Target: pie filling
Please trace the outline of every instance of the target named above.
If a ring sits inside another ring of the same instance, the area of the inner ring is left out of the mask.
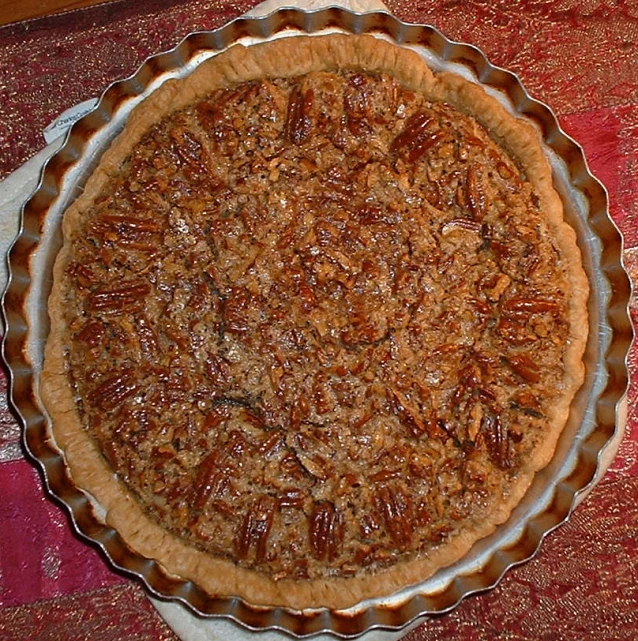
[[[386,74],[346,70],[243,82],[221,89],[152,125],[93,203],[73,237],[62,286],[67,335],[65,357],[82,421],[116,473],[151,518],[183,540],[205,552],[279,579],[350,577],[419,557],[483,520],[505,499],[521,465],[543,441],[552,407],[564,389],[564,357],[570,331],[567,271],[525,171],[471,118],[446,103],[432,102]]]

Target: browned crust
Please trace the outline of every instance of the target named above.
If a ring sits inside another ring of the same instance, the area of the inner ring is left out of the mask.
[[[491,519],[443,544],[428,555],[363,578],[303,581],[288,579],[278,581],[194,549],[161,528],[148,517],[111,470],[87,432],[83,429],[67,374],[64,355],[66,331],[60,285],[68,255],[68,244],[61,250],[54,268],[54,286],[49,305],[52,329],[46,345],[40,393],[49,414],[55,440],[64,453],[75,483],[91,494],[106,511],[106,520],[138,554],[157,560],[170,574],[194,581],[211,595],[237,595],[254,604],[287,606],[296,609],[323,607],[343,610],[365,599],[384,596],[420,581],[463,557],[477,540],[491,534],[498,525],[506,521],[527,490],[536,472],[551,460],[558,439],[569,415],[571,402],[584,377],[582,358],[587,337],[587,314],[588,282],[584,273],[574,230],[563,220],[562,201],[552,185],[552,173],[534,127],[510,115],[498,101],[488,96],[480,87],[449,73],[435,76],[416,53],[373,37],[335,35],[331,36],[286,38],[247,48],[237,46],[200,65],[186,81],[168,81],[131,114],[125,133],[117,138],[86,185],[84,193],[67,211],[63,225],[64,237],[71,240],[78,220],[149,126],[167,114],[185,106],[214,89],[235,82],[271,76],[291,76],[316,71],[351,67],[390,73],[407,86],[437,100],[444,100],[475,117],[511,151],[539,193],[546,221],[566,265],[572,288],[570,315],[572,332],[565,360],[566,377],[562,401],[555,405],[547,437],[517,478]]]

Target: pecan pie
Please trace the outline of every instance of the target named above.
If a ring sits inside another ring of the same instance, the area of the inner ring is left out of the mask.
[[[448,73],[434,74],[415,53],[370,36],[289,37],[253,47],[234,47],[206,62],[185,80],[169,81],[138,107],[63,220],[64,243],[56,262],[41,392],[74,480],[104,508],[107,520],[134,550],[161,563],[167,572],[195,581],[212,595],[239,595],[254,604],[342,608],[413,584],[458,559],[511,514],[537,471],[549,462],[582,379],[588,287],[572,228],[567,225],[537,133],[473,83]]]

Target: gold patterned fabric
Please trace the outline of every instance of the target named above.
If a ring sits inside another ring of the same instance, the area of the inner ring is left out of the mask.
[[[388,9],[403,21],[433,24],[449,38],[480,46],[492,63],[517,73],[531,94],[552,107],[565,131],[583,146],[591,168],[609,190],[611,215],[625,236],[624,262],[633,281],[638,282],[638,5],[628,0],[421,0],[387,0]],[[506,639],[520,641],[556,640],[621,641],[638,639],[638,446],[637,385],[629,388],[629,418],[625,437],[610,470],[564,526],[548,536],[535,559],[510,571],[493,591],[467,598],[451,613],[429,619],[406,637],[410,641]],[[140,585],[112,571],[96,550],[74,536],[62,508],[45,497],[37,471],[25,460],[19,441],[19,426],[8,407],[4,390],[0,392],[0,638],[8,641],[29,640],[175,641],[177,637],[154,610]],[[254,0],[120,0],[67,14],[0,27],[0,179],[5,177],[45,146],[41,130],[64,109],[99,94],[111,82],[129,75],[150,55],[174,47],[189,31],[214,29],[257,4]],[[635,378],[637,362],[635,349],[629,358],[630,374]],[[638,321],[638,303],[631,299],[631,318]]]

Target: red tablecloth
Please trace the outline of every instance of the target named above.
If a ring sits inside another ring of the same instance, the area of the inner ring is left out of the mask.
[[[473,0],[423,0],[419,2],[387,0],[388,9],[404,21],[434,24],[450,38],[478,45],[493,63],[518,73],[531,94],[552,106],[564,129],[583,145],[592,169],[610,191],[611,214],[625,236],[625,262],[633,280],[638,277],[638,4],[630,0]],[[629,418],[626,436],[608,473],[567,523],[548,537],[536,559],[510,571],[498,587],[483,595],[467,598],[453,613],[430,620],[408,636],[410,641],[453,639],[565,639],[599,641],[638,639],[638,423],[635,406],[637,386],[629,390]],[[2,394],[0,402],[0,638],[8,641],[78,639],[161,641],[178,639],[154,610],[139,585],[111,571],[96,551],[73,536],[64,512],[45,496],[37,472],[23,457],[19,442],[19,429]],[[0,28],[0,180],[45,146],[40,130],[63,109],[99,94],[109,82],[131,74],[149,55],[171,48],[190,31],[216,28],[257,4],[254,0],[181,0],[121,0],[101,6]],[[631,373],[637,367],[634,353],[630,358]],[[638,310],[632,300],[633,319]]]

